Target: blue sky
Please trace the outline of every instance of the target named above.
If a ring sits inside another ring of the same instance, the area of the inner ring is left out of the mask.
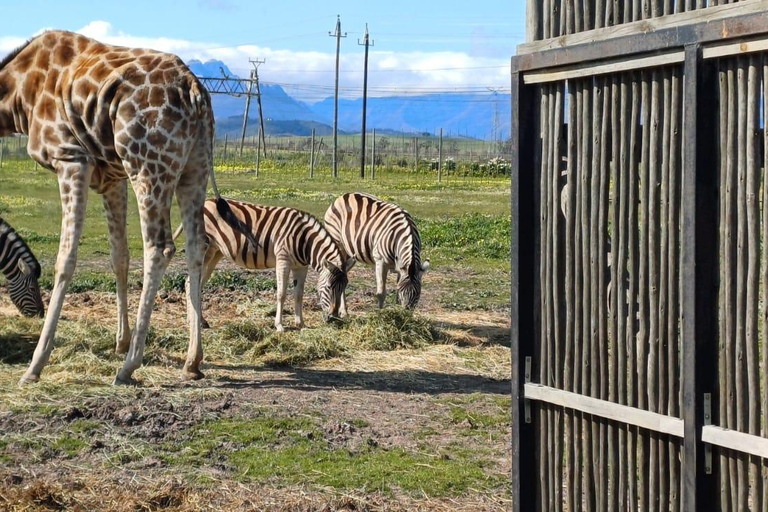
[[[150,47],[179,54],[184,59],[222,59],[235,73],[245,76],[250,68],[248,57],[267,59],[260,71],[262,81],[281,84],[290,93],[308,101],[316,101],[328,95],[328,87],[333,85],[335,40],[327,34],[334,29],[337,14],[341,16],[342,31],[349,35],[341,42],[341,95],[348,97],[359,96],[362,88],[363,47],[358,45],[367,22],[374,44],[371,48],[369,81],[371,94],[380,95],[442,91],[469,91],[507,88],[509,80],[508,60],[524,37],[524,0],[488,0],[481,2],[425,2],[394,0],[379,2],[341,1],[262,2],[245,0],[133,1],[26,0],[23,4],[2,0],[0,4],[0,55],[8,52],[25,39],[47,28],[61,28],[76,31],[113,44]]]

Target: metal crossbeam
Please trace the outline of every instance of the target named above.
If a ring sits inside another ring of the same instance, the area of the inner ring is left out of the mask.
[[[198,77],[198,78],[209,93],[214,94],[226,94],[238,97],[248,94],[247,86],[251,81],[250,79],[228,78]]]

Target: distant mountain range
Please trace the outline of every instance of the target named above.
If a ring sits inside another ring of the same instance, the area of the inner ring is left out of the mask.
[[[368,97],[367,114],[367,128],[392,133],[436,133],[441,127],[445,135],[489,139],[493,137],[494,122],[496,118],[500,138],[509,138],[511,99],[509,95],[497,94],[433,94],[433,95],[373,97]],[[317,135],[327,135],[332,133],[333,107],[333,96],[311,105],[292,98],[280,86],[260,84],[265,123],[265,132],[275,135],[308,135],[314,127]],[[245,107],[245,99],[216,93],[212,98],[217,124],[217,134],[239,135],[242,127],[242,118]],[[340,98],[338,123],[340,132],[359,133],[361,128],[362,108],[362,98],[351,100]],[[197,60],[192,60],[187,64],[196,75],[206,77],[222,77],[221,69],[229,76],[236,77],[222,61],[213,60],[203,63]],[[258,129],[258,106],[252,101],[247,134],[252,136]]]

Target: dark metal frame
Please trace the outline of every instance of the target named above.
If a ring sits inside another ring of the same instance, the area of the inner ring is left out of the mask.
[[[682,309],[682,415],[685,422],[683,446],[683,511],[715,511],[719,482],[716,472],[707,475],[705,468],[704,443],[700,440],[704,421],[704,393],[717,397],[717,331],[716,327],[718,247],[717,202],[717,114],[710,109],[717,97],[716,61],[703,61],[701,45],[768,34],[768,14],[756,13],[718,20],[656,30],[650,33],[626,36],[516,56],[511,60],[512,126],[511,195],[511,264],[512,452],[511,491],[514,512],[537,510],[535,475],[538,469],[534,445],[536,423],[523,423],[525,358],[530,355],[537,364],[536,350],[539,342],[538,270],[540,229],[538,211],[540,169],[536,164],[540,143],[538,139],[536,101],[540,85],[525,85],[523,78],[524,72],[633,56],[685,49],[683,134],[684,148],[682,176]]]

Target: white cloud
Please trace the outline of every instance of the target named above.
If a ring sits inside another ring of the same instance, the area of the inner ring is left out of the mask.
[[[222,60],[235,74],[246,77],[251,68],[249,58],[265,58],[266,62],[259,70],[262,82],[281,84],[293,96],[311,103],[333,95],[335,62],[335,47],[329,43],[327,52],[281,50],[264,46],[248,45],[228,47],[215,42],[197,41],[159,37],[155,38],[133,36],[122,32],[106,21],[94,21],[77,31],[104,42],[120,45],[151,48],[176,54],[186,61],[193,59],[204,61],[212,59]],[[464,91],[469,89],[483,91],[488,87],[496,89],[509,87],[509,59],[479,58],[458,52],[398,52],[376,51],[372,48],[369,58],[369,94],[373,96],[416,94],[449,90]],[[342,45],[340,60],[340,96],[350,98],[362,96],[364,58],[362,48],[345,41]],[[0,37],[0,53],[5,54],[24,42],[26,37]]]

